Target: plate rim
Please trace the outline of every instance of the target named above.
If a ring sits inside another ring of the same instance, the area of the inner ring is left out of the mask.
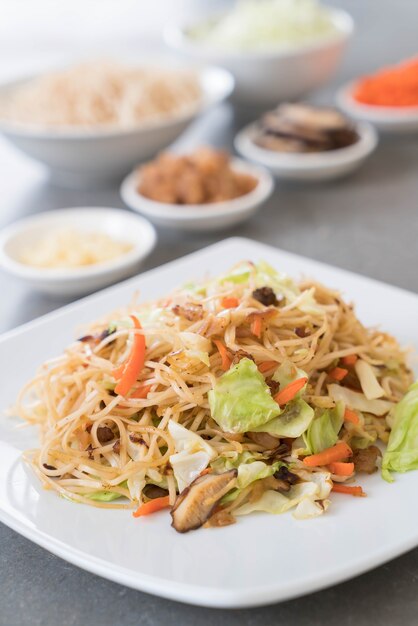
[[[36,529],[32,529],[0,508],[0,521],[17,533],[56,556],[84,570],[118,584],[159,597],[200,607],[226,609],[250,608],[274,604],[300,597],[331,587],[366,573],[383,564],[406,553],[418,545],[418,530],[416,539],[404,540],[400,549],[394,547],[388,551],[383,547],[368,558],[368,565],[364,568],[355,560],[337,574],[331,569],[316,577],[314,581],[308,576],[286,585],[279,581],[267,587],[243,588],[239,590],[227,590],[215,587],[197,586],[136,572],[134,576],[132,570],[118,565],[109,568],[109,562],[83,552],[79,549],[69,548],[65,543],[55,539]]]

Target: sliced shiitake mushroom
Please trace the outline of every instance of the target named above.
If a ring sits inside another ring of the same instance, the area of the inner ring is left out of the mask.
[[[279,446],[280,442],[279,438],[272,435],[266,432],[248,432],[247,435],[253,442],[267,450],[271,450],[275,449]]]
[[[346,128],[349,123],[346,117],[336,109],[324,107],[314,107],[303,104],[283,104],[278,108],[277,112],[282,118],[286,119],[289,123],[306,128],[314,128],[320,131],[327,131],[340,130]]]
[[[356,472],[364,472],[368,474],[371,474],[378,470],[377,463],[377,459],[382,455],[380,449],[376,446],[372,445],[364,449],[358,449],[354,451],[353,460],[355,467]]]
[[[143,490],[143,493],[146,497],[150,499],[154,499],[167,496],[169,494],[168,490],[153,484],[146,484]]]
[[[172,520],[172,526],[179,532],[183,533],[200,527],[208,520],[217,504],[222,497],[236,485],[237,470],[233,469],[221,474],[207,474],[199,477],[192,482],[177,498],[171,511]]]
[[[282,104],[275,110],[264,115],[260,122],[258,135],[254,138],[255,143],[269,150],[281,152],[319,152],[337,149],[351,145],[357,141],[358,137],[354,126],[345,116],[336,109],[310,106],[302,104]]]

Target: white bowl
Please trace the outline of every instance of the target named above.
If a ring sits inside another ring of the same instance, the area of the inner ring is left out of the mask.
[[[378,141],[377,134],[372,125],[365,123],[360,123],[355,126],[360,139],[354,144],[347,147],[325,152],[301,154],[275,152],[257,146],[254,141],[257,131],[257,124],[253,123],[239,132],[235,139],[235,148],[243,157],[267,167],[278,179],[298,181],[323,181],[338,178],[346,175],[358,168],[363,162],[375,149]]]
[[[223,50],[206,44],[193,41],[187,36],[187,30],[193,25],[189,24],[167,26],[164,34],[167,45],[191,59],[217,64],[229,70],[234,77],[236,82],[233,99],[238,102],[252,105],[271,106],[283,101],[302,98],[312,91],[330,80],[338,65],[354,27],[352,18],[344,11],[330,8],[331,18],[336,30],[332,35],[313,43],[290,48],[265,51],[235,51]]]
[[[259,210],[262,203],[271,195],[274,185],[273,179],[267,170],[253,165],[239,159],[232,159],[231,166],[238,171],[249,174],[258,179],[258,183],[254,190],[236,199],[220,202],[197,205],[183,205],[164,203],[153,201],[140,194],[137,190],[139,178],[139,174],[136,170],[126,177],[121,186],[121,196],[124,202],[132,209],[145,215],[154,223],[158,225],[188,231],[212,231],[222,229],[244,221]]]
[[[196,108],[175,116],[126,129],[48,129],[0,120],[0,131],[18,148],[27,155],[47,165],[55,182],[68,186],[85,187],[99,185],[122,176],[139,161],[150,158],[173,142],[198,115],[229,96],[234,86],[234,80],[228,72],[220,68],[195,65],[202,91],[202,101]],[[28,82],[29,78],[0,86],[0,98],[20,85]]]
[[[52,295],[69,296],[82,295],[99,289],[135,273],[144,259],[150,254],[156,244],[156,233],[154,228],[147,220],[121,209],[83,207],[56,210],[47,212],[19,221],[0,231],[0,267],[27,283],[30,287]],[[30,244],[50,230],[60,230],[64,228],[75,229],[87,232],[101,232],[113,237],[133,244],[133,249],[116,258],[99,264],[71,269],[54,269],[33,267],[19,262],[19,255],[23,248]]]
[[[403,108],[372,105],[363,104],[356,101],[353,97],[353,89],[356,82],[352,82],[340,89],[337,94],[337,100],[339,107],[352,117],[372,123],[381,131],[386,132],[406,132],[418,130],[418,107],[407,107]]]

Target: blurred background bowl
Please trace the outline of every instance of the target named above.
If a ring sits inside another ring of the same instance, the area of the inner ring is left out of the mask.
[[[352,82],[344,86],[337,92],[336,100],[339,107],[345,112],[353,118],[366,121],[374,125],[378,130],[383,132],[398,133],[418,131],[418,106],[400,107],[381,106],[359,103],[353,96],[355,82]]]
[[[199,204],[170,204],[152,200],[139,193],[138,189],[140,178],[140,172],[135,171],[126,177],[121,186],[121,196],[126,205],[148,217],[154,224],[186,231],[214,231],[229,227],[244,221],[257,212],[272,193],[274,186],[273,180],[269,172],[265,169],[242,160],[233,158],[231,162],[233,169],[239,172],[253,176],[258,182],[255,188],[250,192],[231,200]]]
[[[51,295],[64,296],[80,296],[104,287],[129,276],[136,272],[145,258],[150,254],[155,246],[157,238],[154,227],[145,219],[126,210],[96,207],[79,207],[45,212],[35,216],[18,221],[0,232],[0,267],[25,283],[30,287]],[[27,265],[19,260],[23,250],[52,231],[64,229],[103,233],[111,237],[132,244],[132,250],[105,262],[73,268],[46,268]]]
[[[230,95],[234,87],[234,80],[229,72],[217,67],[194,65],[202,90],[202,101],[193,109],[185,113],[162,120],[148,122],[143,125],[126,129],[47,129],[0,120],[0,130],[15,147],[48,167],[54,182],[71,187],[94,187],[120,178],[138,162],[151,157],[174,141],[195,118]],[[0,89],[0,98],[8,94],[12,90],[28,82],[32,77],[4,84]],[[185,64],[172,66],[183,68]]]
[[[362,165],[365,160],[376,148],[378,141],[378,134],[372,125],[367,123],[357,123],[356,128],[358,139],[354,144],[346,147],[322,152],[310,153],[293,153],[277,152],[257,146],[254,141],[258,133],[257,123],[253,123],[241,130],[237,135],[234,142],[236,151],[246,158],[269,169],[277,179],[302,182],[317,181],[324,181],[339,178],[349,174]]]
[[[221,49],[203,42],[193,41],[187,34],[188,30],[197,24],[173,24],[166,27],[164,37],[167,45],[189,59],[216,64],[229,70],[236,80],[233,100],[242,104],[261,106],[272,106],[279,102],[303,97],[327,82],[332,78],[341,60],[344,51],[354,29],[354,23],[349,14],[342,10],[331,8],[330,17],[335,28],[335,32],[313,43],[300,45],[291,48],[265,51],[239,51]]]

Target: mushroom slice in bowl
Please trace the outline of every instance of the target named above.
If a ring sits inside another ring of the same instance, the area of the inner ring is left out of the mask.
[[[173,521],[172,526],[179,532],[183,533],[200,527],[208,520],[217,504],[222,497],[235,486],[237,475],[237,470],[233,469],[221,474],[208,474],[200,476],[191,483],[177,498],[171,512]]]

